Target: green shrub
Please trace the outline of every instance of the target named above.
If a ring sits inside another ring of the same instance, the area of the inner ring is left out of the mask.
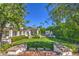
[[[9,44],[6,43],[5,45],[4,43],[0,49],[1,52],[5,52],[8,48],[13,47],[11,46],[13,45]]]
[[[71,48],[73,53],[77,52],[77,46],[73,44],[68,43],[64,43],[62,44],[70,48]]]
[[[24,39],[28,38],[25,36],[18,36],[10,38],[12,39],[12,42],[18,41]]]
[[[13,45],[9,44],[5,44],[2,46],[4,50],[5,50],[11,47]]]
[[[0,51],[1,53],[5,51],[4,50],[3,48],[0,48]]]
[[[53,47],[50,43],[52,42],[27,42],[27,44],[29,47],[38,48],[48,48],[53,49]]]
[[[40,35],[33,35],[33,38],[40,38]]]

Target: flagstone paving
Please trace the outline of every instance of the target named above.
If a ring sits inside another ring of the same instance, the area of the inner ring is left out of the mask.
[[[56,52],[50,51],[27,51],[25,52],[17,54],[20,56],[56,56],[58,54]]]

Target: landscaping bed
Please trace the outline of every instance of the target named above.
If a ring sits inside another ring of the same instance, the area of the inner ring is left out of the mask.
[[[37,48],[35,49],[40,48],[47,48],[51,50],[53,50],[53,43],[51,42],[28,42],[27,44],[28,48]]]
[[[63,45],[68,47],[68,48],[72,49],[73,54],[74,53],[78,53],[78,46],[77,46],[73,43],[68,42],[63,40],[62,38],[62,40],[54,38],[55,39],[51,38],[48,38],[48,39],[53,41],[54,42],[58,42]]]
[[[29,38],[22,36],[21,35],[18,39],[18,36],[14,37],[13,36],[12,42],[13,40],[12,44],[3,44],[1,51],[5,51],[9,48],[13,46],[15,46],[21,44],[25,44],[30,48],[48,48],[52,50],[53,48],[53,41],[48,39],[48,38],[43,37],[45,38]]]
[[[74,51],[72,52],[77,52],[77,47],[73,44],[66,42],[64,42],[64,41],[53,38],[45,38],[47,37],[39,38],[29,38],[22,36],[21,38],[21,35],[18,39],[18,37],[13,37],[13,39],[11,40],[13,40],[12,44],[4,44],[0,50],[1,51],[5,51],[9,48],[13,46],[15,46],[21,44],[25,44],[30,48],[47,48],[53,50],[53,42],[58,42],[72,49]]]

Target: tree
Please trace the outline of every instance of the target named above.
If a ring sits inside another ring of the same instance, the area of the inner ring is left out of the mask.
[[[24,26],[24,22],[23,18],[24,14],[24,5],[22,4],[17,4],[11,3],[13,4],[0,4],[0,42],[1,42],[3,31],[6,26],[7,23],[11,24],[13,26],[18,29],[19,28],[22,26]]]
[[[44,35],[46,30],[47,29],[41,26],[36,27],[40,29],[40,31],[39,31],[41,35]]]
[[[43,21],[47,24],[49,24],[47,20]]]
[[[53,31],[54,30],[54,26],[48,26],[46,29],[46,30]]]
[[[55,33],[58,38],[64,38],[65,41],[65,39],[69,41],[69,42],[73,42],[71,41],[76,42],[74,41],[78,42],[77,41],[79,42],[79,4],[78,4],[72,3],[74,4],[58,4],[54,9],[53,6],[54,5],[50,4],[51,5],[53,9],[49,11],[49,14],[52,20],[55,21],[55,25],[56,23],[55,28]],[[64,21],[64,22],[61,21],[65,20]],[[77,40],[76,41],[76,39],[77,39]]]
[[[43,27],[44,25],[44,23],[42,22],[40,22],[40,26]]]

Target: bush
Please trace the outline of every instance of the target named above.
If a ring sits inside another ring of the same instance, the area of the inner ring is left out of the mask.
[[[53,47],[50,43],[52,42],[27,42],[27,44],[29,47],[38,48],[48,48],[53,49]]]
[[[40,35],[34,35],[33,38],[40,38]]]
[[[75,53],[79,50],[77,50],[78,47],[76,45],[68,43],[66,43],[62,44],[72,49],[72,52]]]
[[[4,50],[5,50],[11,47],[13,45],[9,44],[5,44],[2,46]]]
[[[28,38],[25,36],[18,36],[10,38],[12,39],[12,42],[18,41],[24,39]]]
[[[0,49],[1,52],[5,52],[8,48],[13,47],[11,46],[13,45],[9,44],[6,43],[5,45],[4,43]]]
[[[74,43],[79,43],[79,38],[78,38],[74,40],[76,42]]]
[[[0,53],[4,52],[4,49],[2,48],[0,48]]]

